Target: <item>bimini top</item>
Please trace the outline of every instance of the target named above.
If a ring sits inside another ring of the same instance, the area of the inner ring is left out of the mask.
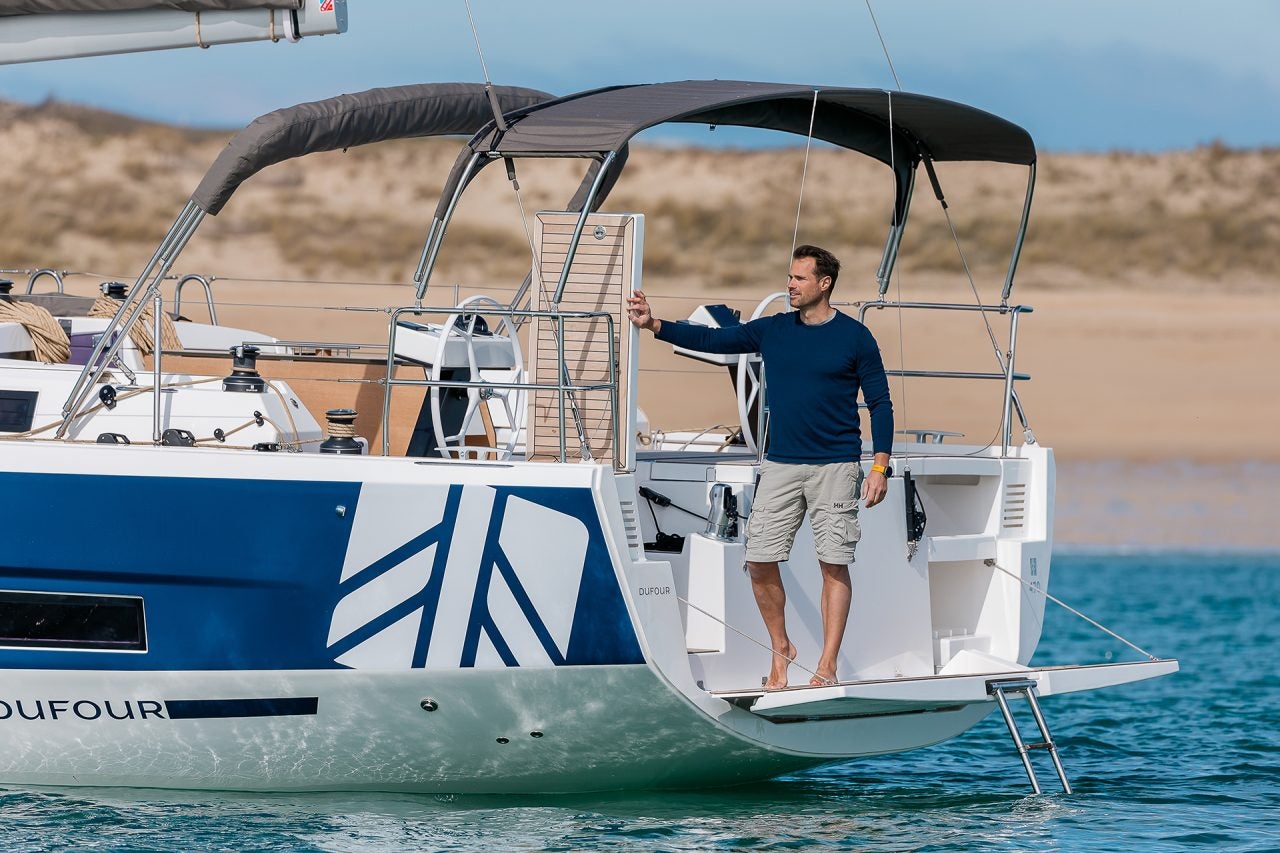
[[[483,84],[441,83],[382,88],[292,106],[261,116],[230,140],[193,193],[192,201],[208,214],[216,215],[243,181],[267,166],[314,152],[340,149],[393,139],[447,135],[473,135],[494,117]],[[493,87],[501,110],[505,112],[552,100],[554,96],[537,90],[517,87]]]
[[[976,160],[1029,165],[1037,159],[1033,141],[1025,129],[989,113],[958,103],[922,95],[874,89],[829,88],[817,86],[714,80],[626,86],[593,90],[532,107],[508,117],[510,128],[505,134],[489,126],[470,143],[475,151],[499,151],[505,154],[563,154],[617,151],[638,133],[650,127],[670,122],[766,128],[806,136],[813,118],[813,137],[878,158],[887,164],[904,157],[916,161],[926,156],[935,161]],[[888,129],[891,123],[894,130],[892,154]]]
[[[1030,166],[1037,158],[1031,136],[1019,126],[980,109],[929,96],[878,89],[858,89],[770,83],[710,80],[610,87],[572,95],[507,114],[508,130],[504,133],[491,122],[473,138],[456,163],[443,190],[436,216],[442,216],[472,154],[515,156],[576,156],[624,151],[629,140],[647,128],[670,122],[765,128],[807,137],[811,124],[814,138],[869,155],[896,168],[897,210],[903,211],[913,170],[924,157],[934,161],[989,161]],[[601,191],[606,194],[618,172],[616,165]]]

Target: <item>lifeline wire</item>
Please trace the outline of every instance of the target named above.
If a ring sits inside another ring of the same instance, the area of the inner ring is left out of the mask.
[[[794,659],[773,650],[771,646],[762,642],[709,612],[681,597],[676,595],[678,601],[719,623],[733,632],[766,650],[772,655],[780,657],[814,677],[821,678],[816,672],[799,663]],[[834,686],[834,682],[830,685],[826,684],[822,686]]]
[[[985,564],[1002,572],[1020,583],[1027,588],[1039,593],[1070,612],[1153,661],[1160,659],[1067,604],[1043,589],[1025,580],[1019,576],[1001,566],[994,559],[986,559]]]

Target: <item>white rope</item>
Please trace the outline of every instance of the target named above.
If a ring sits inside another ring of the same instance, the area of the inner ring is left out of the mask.
[[[344,438],[354,438],[357,434],[356,427],[354,422],[345,424],[333,422],[329,422],[327,428],[328,435],[331,437]]]
[[[819,94],[819,90],[815,89],[813,95],[813,100],[811,108],[811,114],[806,139],[805,152],[794,226],[791,252],[794,253],[798,239],[798,234],[809,160]],[[787,263],[790,264],[792,258],[788,257]]]
[[[1039,593],[1060,606],[1107,634],[1123,643],[1153,661],[1158,660],[1158,658],[1125,638],[1084,614],[1068,605],[1042,588],[1025,580],[1018,575],[1001,566],[994,559],[988,559],[984,561],[987,566],[997,569],[1020,583],[1029,589]]]

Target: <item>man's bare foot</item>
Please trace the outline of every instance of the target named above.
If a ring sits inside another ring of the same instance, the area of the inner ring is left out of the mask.
[[[810,687],[820,687],[833,685],[837,683],[837,673],[835,661],[819,660],[813,675],[809,680]]]
[[[785,654],[776,648],[773,652],[770,674],[763,686],[764,690],[768,691],[785,689],[788,685],[788,669],[796,654],[796,649],[789,641]]]

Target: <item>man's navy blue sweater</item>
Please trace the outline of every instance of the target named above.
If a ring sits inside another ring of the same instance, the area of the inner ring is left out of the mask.
[[[872,334],[862,323],[838,311],[827,323],[806,326],[795,311],[760,318],[745,324],[718,329],[663,320],[656,338],[684,348],[709,353],[761,353],[767,375],[770,416],[767,458],[772,461],[795,464],[817,464],[860,460],[862,446],[857,398],[860,387],[869,409],[874,451],[891,453],[894,426],[892,405],[879,348]]]

